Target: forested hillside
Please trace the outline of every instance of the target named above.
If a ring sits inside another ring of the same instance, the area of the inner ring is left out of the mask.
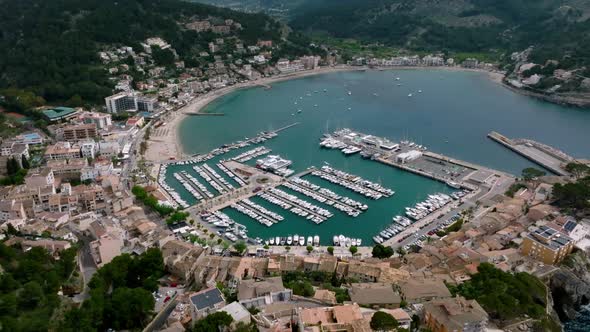
[[[247,42],[254,42],[258,39],[271,39],[277,42],[280,38],[280,24],[264,14],[248,14],[210,6],[174,0],[50,0],[0,0],[0,85],[0,89],[13,87],[29,90],[49,101],[62,101],[79,94],[84,101],[99,102],[111,92],[112,85],[99,61],[97,52],[102,45],[111,44],[127,45],[140,50],[139,43],[149,37],[159,36],[171,43],[183,60],[203,48],[212,37],[210,32],[199,33],[184,29],[177,22],[190,17],[233,19],[243,25],[238,37]]]
[[[531,45],[537,46],[534,56],[539,60],[552,58],[561,60],[565,55],[571,56],[572,60],[583,64],[590,63],[590,38],[587,33],[590,29],[590,3],[586,1],[568,0],[390,0],[322,0],[308,2],[292,12],[291,27],[313,33],[326,33],[332,36],[344,38],[355,38],[418,50],[448,50],[466,52],[487,52],[494,49],[507,50],[523,49]]]

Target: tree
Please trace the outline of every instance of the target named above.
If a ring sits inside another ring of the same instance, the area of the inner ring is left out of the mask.
[[[27,169],[31,168],[30,167],[30,164],[26,156],[23,153],[21,161],[22,167],[22,168]]]
[[[244,241],[240,241],[234,244],[234,248],[238,253],[243,254],[247,247],[246,243]]]
[[[333,255],[334,251],[334,247],[330,246],[327,247],[327,252],[332,255]]]
[[[406,250],[405,251],[402,247],[398,247],[400,248],[397,248],[396,252],[399,256],[403,258],[406,254],[407,253]]]
[[[194,326],[192,330],[194,332],[204,332],[219,331],[221,328],[229,326],[232,323],[233,319],[229,314],[223,311],[219,311],[209,315],[205,318],[198,321]]]
[[[400,308],[406,308],[408,305],[407,301],[403,299],[400,302]]]
[[[542,281],[538,279],[534,276],[524,272],[516,273],[505,272],[496,268],[493,264],[487,263],[483,263],[478,266],[478,273],[471,276],[471,279],[457,286],[447,285],[452,294],[457,294],[463,296],[468,299],[475,299],[488,313],[492,319],[508,320],[526,315],[535,318],[539,318],[545,315],[546,288]]]
[[[377,311],[373,316],[370,322],[370,325],[373,330],[379,330],[384,331],[382,330],[388,331],[396,329],[399,325],[398,321],[391,315],[387,313],[381,311]]]
[[[553,186],[552,192],[555,205],[563,209],[570,210],[584,210],[590,208],[590,176],[577,181],[576,183],[570,183],[562,184],[558,183]]]
[[[253,322],[252,322],[249,324],[247,324],[243,322],[239,322],[236,326],[233,332],[257,332],[259,331],[256,324]]]
[[[309,245],[306,247],[307,252],[310,253],[313,251],[313,246]]]
[[[174,63],[175,59],[174,53],[169,49],[162,49],[158,46],[152,45],[151,48],[152,53],[152,57],[157,65],[160,66],[170,66]]]
[[[375,245],[372,251],[372,255],[373,257],[382,259],[391,257],[394,253],[393,249],[392,248],[388,246],[383,246],[382,244],[378,244],[376,245]]]
[[[109,325],[118,330],[121,329],[132,329],[139,326],[143,327],[147,325],[151,316],[154,305],[154,298],[150,292],[141,288],[116,288],[113,293],[110,302],[110,306],[107,314],[111,319]]]
[[[303,279],[298,279],[292,281],[288,283],[286,283],[286,287],[292,289],[293,293],[293,294],[301,296],[309,297],[313,296],[315,292],[313,287],[311,283],[307,280]]]
[[[358,252],[358,248],[355,246],[351,246],[349,249],[352,255],[354,255]]]
[[[339,278],[338,280],[338,276],[335,270],[332,274],[330,284],[331,282],[331,286],[336,287],[340,287],[342,283],[341,282]]]
[[[530,167],[522,170],[522,176],[525,181],[531,181],[539,177],[546,175],[546,172],[537,169],[532,167]]]
[[[18,302],[19,308],[28,309],[34,309],[43,301],[44,297],[44,293],[42,288],[40,284],[34,280],[30,282],[26,283],[23,287],[22,291],[18,295]]]
[[[587,165],[580,163],[575,162],[571,162],[566,165],[565,170],[572,174],[576,179],[578,179],[588,174],[590,174],[590,167]]]
[[[20,167],[18,163],[15,158],[12,157],[7,160],[7,175],[10,176],[17,174],[20,169]]]

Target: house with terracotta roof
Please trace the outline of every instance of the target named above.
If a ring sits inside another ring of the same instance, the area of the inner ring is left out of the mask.
[[[400,282],[399,285],[403,299],[410,304],[419,303],[431,300],[451,297],[451,294],[441,278],[413,278]]]
[[[310,328],[318,327],[323,331],[340,331],[367,332],[372,331],[368,320],[363,317],[360,307],[356,304],[350,304],[341,306],[310,308],[302,309],[299,313],[299,325],[304,327],[305,331],[314,331]]]
[[[430,302],[424,303],[424,317],[426,325],[434,332],[466,331],[473,332],[485,331],[488,321],[488,313],[474,300],[467,300],[462,297],[456,297],[447,299],[435,300]]]
[[[317,290],[316,290],[314,295],[313,298],[328,304],[336,304],[336,297],[334,292],[326,289],[319,289]]]
[[[349,293],[351,301],[360,305],[381,308],[398,308],[401,302],[401,298],[399,294],[393,290],[392,284],[386,283],[352,283]]]
[[[272,278],[260,279],[249,279],[240,281],[238,288],[238,299],[240,303],[246,307],[259,307],[271,304],[277,302],[289,301],[292,297],[292,290],[284,287],[281,277],[270,277]]]

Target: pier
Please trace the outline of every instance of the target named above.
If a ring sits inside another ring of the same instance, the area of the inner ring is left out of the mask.
[[[183,114],[191,116],[223,116],[226,114],[224,113],[206,112],[184,112]]]
[[[497,132],[494,131],[486,135],[491,139],[526,158],[558,175],[565,176],[571,175],[564,168],[567,163],[574,162],[576,159],[568,155],[563,152],[551,147],[535,141],[526,139],[511,139]]]

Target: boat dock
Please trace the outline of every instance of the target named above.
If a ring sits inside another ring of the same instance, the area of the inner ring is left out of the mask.
[[[227,144],[225,144],[220,148],[215,149],[204,154],[194,154],[185,159],[177,160],[176,159],[159,161],[159,164],[164,165],[170,165],[179,164],[181,165],[199,163],[207,161],[217,156],[219,156],[236,149],[243,148],[252,144],[260,144],[279,135],[278,133],[300,124],[300,122],[295,122],[280,128],[266,132],[264,131],[251,138],[247,138],[243,141],[239,141]]]
[[[272,131],[270,132],[277,134],[280,132],[295,126],[299,124],[300,124],[300,122],[297,122],[290,124],[286,126],[280,128]]]
[[[558,175],[565,176],[571,175],[564,168],[567,163],[574,162],[576,159],[561,151],[541,143],[532,140],[524,139],[511,139],[497,132],[494,131],[486,135],[491,139],[526,158],[543,167]]]

